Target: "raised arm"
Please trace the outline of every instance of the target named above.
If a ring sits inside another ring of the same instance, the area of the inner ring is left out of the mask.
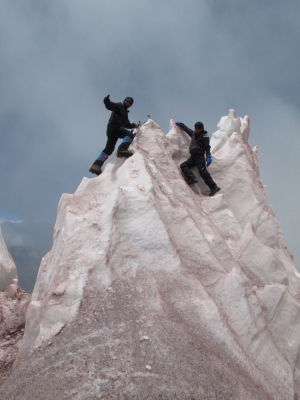
[[[114,111],[118,111],[119,109],[119,105],[117,103],[111,102],[109,98],[110,96],[111,95],[107,95],[104,99],[103,101],[107,110]]]
[[[193,136],[194,131],[190,129],[185,125],[183,124],[185,123],[180,122],[176,122],[176,125],[180,127],[182,129],[191,137],[192,137],[192,134]]]

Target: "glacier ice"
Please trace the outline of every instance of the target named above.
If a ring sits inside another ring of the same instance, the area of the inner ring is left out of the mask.
[[[13,279],[17,279],[17,270],[13,260],[11,256],[8,252],[0,229],[0,291],[5,291],[5,290],[9,284],[11,284]]]
[[[191,187],[187,186],[178,167],[188,156],[189,137],[171,120],[169,133],[165,135],[154,121],[150,120],[141,127],[132,145],[134,155],[126,161],[113,157],[100,176],[92,179],[84,178],[74,194],[63,194],[59,204],[52,249],[42,261],[26,319],[26,327],[13,372],[0,388],[1,399],[20,399],[40,399],[65,398],[88,399],[97,398],[126,399],[174,398],[263,399],[296,399],[300,394],[299,356],[300,300],[300,280],[271,206],[267,204],[264,188],[259,176],[257,149],[249,146],[250,118],[236,118],[234,110],[230,110],[229,115],[221,119],[211,141],[213,162],[209,169],[212,176],[222,190],[212,198],[206,195],[206,187],[196,171],[199,182]]]

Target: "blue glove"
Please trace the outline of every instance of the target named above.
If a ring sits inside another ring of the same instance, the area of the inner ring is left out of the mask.
[[[176,125],[180,127],[181,127],[183,123],[181,122],[176,122]]]
[[[206,159],[207,167],[212,163],[212,160],[211,155],[207,155]]]

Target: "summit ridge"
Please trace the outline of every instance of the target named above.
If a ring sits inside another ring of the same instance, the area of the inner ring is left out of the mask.
[[[212,165],[208,168],[221,189],[214,197],[207,196],[207,190],[197,171],[198,183],[188,187],[178,166],[188,156],[189,138],[171,119],[169,132],[166,136],[151,118],[140,128],[131,146],[133,156],[125,160],[113,157],[99,177],[84,178],[74,194],[64,194],[60,200],[51,251],[43,258],[27,314],[25,332],[12,373],[0,388],[1,399],[94,399],[98,398],[121,399],[285,399],[294,400],[300,396],[299,351],[300,280],[272,207],[267,203],[264,187],[259,176],[258,150],[249,146],[250,117],[236,118],[234,110],[230,110],[228,116],[222,117],[211,139]]]

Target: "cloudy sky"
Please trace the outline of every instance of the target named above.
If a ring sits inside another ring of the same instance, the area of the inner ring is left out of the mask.
[[[53,231],[58,203],[62,193],[73,193],[84,176],[90,177],[88,168],[104,147],[106,127],[109,115],[103,104],[103,98],[109,93],[112,101],[122,101],[127,95],[135,99],[130,115],[132,121],[145,120],[148,114],[167,134],[171,118],[191,126],[198,120],[203,121],[210,136],[215,130],[220,118],[234,108],[237,116],[249,115],[251,119],[251,131],[249,141],[252,146],[258,145],[261,178],[266,187],[268,202],[272,205],[285,237],[288,248],[294,255],[296,267],[300,270],[300,219],[299,215],[300,181],[299,83],[300,59],[300,0],[163,0],[0,0],[1,58],[0,71],[1,77],[0,166],[1,176],[0,217],[2,232],[8,248],[16,261],[21,288],[32,291],[41,257],[51,249]]]

